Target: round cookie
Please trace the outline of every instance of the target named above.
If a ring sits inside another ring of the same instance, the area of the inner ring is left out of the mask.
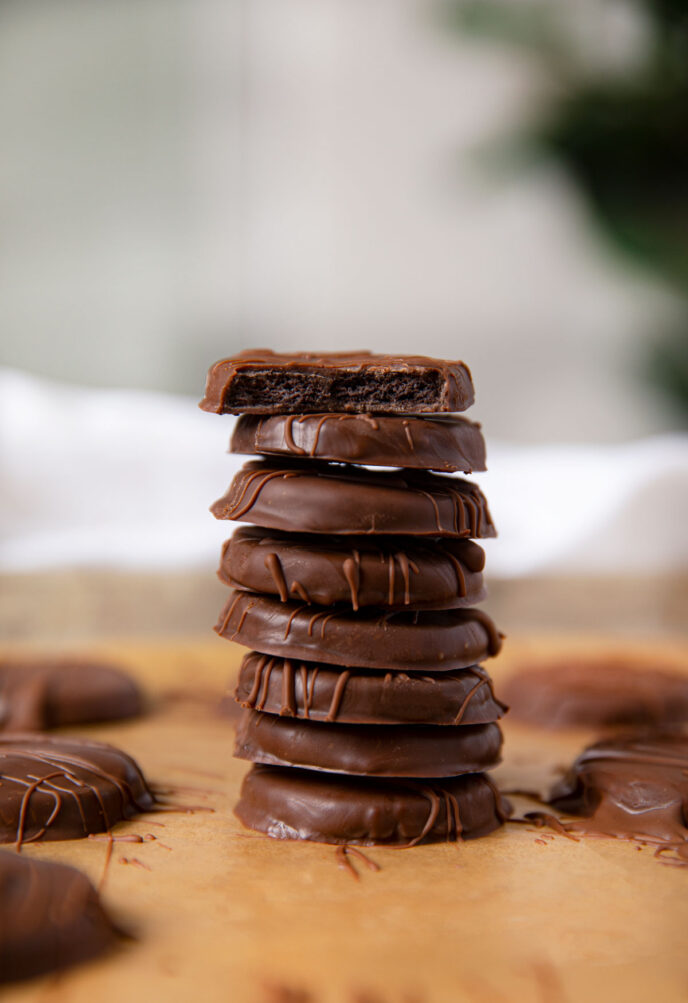
[[[143,708],[140,690],[132,678],[113,666],[64,658],[34,658],[30,660],[7,659],[0,661],[0,732],[37,731],[68,725],[124,718],[139,714]]]
[[[477,838],[496,830],[508,818],[509,806],[485,774],[472,774],[444,780],[401,781],[364,778],[340,775],[326,776],[313,772],[255,765],[245,777],[235,813],[244,825],[278,839],[298,839],[337,844],[366,846],[383,845],[407,847],[422,843]]]
[[[375,416],[368,414],[324,414],[296,415],[242,415],[238,420],[231,439],[230,453],[283,455],[293,457],[307,457],[334,462],[466,473],[485,470],[485,443],[478,424],[460,417]]]
[[[349,603],[355,610],[362,606],[379,606],[391,608],[432,609],[454,608],[473,605],[483,600],[486,594],[481,573],[484,565],[484,551],[474,541],[449,539],[439,540],[353,537],[326,537],[315,535],[281,533],[256,527],[239,527],[224,545],[218,575],[225,584],[245,590],[279,596],[282,601],[292,598],[322,605]]]
[[[366,776],[401,777],[452,777],[467,773],[479,772],[499,763],[502,739],[498,724],[463,726],[351,725],[306,721],[245,710],[237,730],[235,756],[252,762]]]
[[[386,669],[394,671],[447,671],[472,666],[499,652],[502,638],[490,617],[480,609],[466,609],[435,611],[388,611],[366,608],[357,612],[341,607],[320,607],[292,602],[285,602],[251,593],[235,592],[227,602],[214,629],[220,636],[261,652],[281,657],[315,660],[326,657],[328,663],[348,667]]]
[[[389,725],[404,724],[469,725],[490,723],[499,719],[507,708],[495,698],[489,674],[479,666],[451,672],[428,674],[368,671],[360,669],[346,670],[326,665],[287,660],[251,652],[243,659],[236,691],[236,700],[244,707],[280,716],[346,724],[368,724]]]
[[[110,830],[116,823],[152,809],[154,798],[136,762],[123,752],[112,746],[86,740],[57,738],[35,735],[0,736],[0,843],[23,843],[39,840],[75,839]]]
[[[513,718],[523,720],[547,728],[574,726],[594,726],[627,725],[658,726],[688,721],[688,676],[651,667],[634,667],[634,662],[601,658],[581,658],[518,670],[504,683],[504,694],[510,705]]]
[[[347,467],[338,468],[313,462],[288,464],[254,461],[246,464],[235,476],[226,494],[212,505],[210,510],[216,518],[248,522],[265,527],[284,531],[352,535],[399,535],[468,538],[488,538],[496,535],[485,497],[476,485],[454,477],[409,471],[373,471]]]
[[[65,968],[103,953],[117,942],[119,934],[103,910],[98,894],[86,876],[72,867],[57,863],[36,860],[9,851],[0,851],[0,984],[35,977],[50,971]]]

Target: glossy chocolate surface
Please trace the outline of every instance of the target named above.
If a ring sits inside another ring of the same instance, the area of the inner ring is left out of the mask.
[[[507,709],[494,695],[489,674],[480,665],[453,672],[428,674],[396,672],[386,673],[360,669],[346,670],[328,665],[285,660],[250,651],[242,661],[235,699],[245,707],[281,716],[347,724],[409,724],[462,725],[483,724],[498,720]]]
[[[575,725],[605,726],[614,725],[660,725],[688,721],[688,676],[651,667],[635,669],[625,661],[598,658],[555,662],[551,665],[524,669],[516,672],[507,679],[503,688],[505,698],[509,702],[513,717],[547,728],[554,728]]]
[[[405,471],[373,471],[322,465],[312,461],[288,464],[255,461],[248,463],[237,473],[226,494],[212,505],[210,510],[216,518],[248,522],[268,528],[296,532],[339,534],[383,534],[468,538],[488,538],[496,535],[485,497],[476,485],[455,477]]]
[[[266,349],[254,349],[217,362],[208,371],[205,395],[199,406],[204,410],[217,413],[266,413],[365,412],[407,414],[463,411],[474,402],[474,393],[470,371],[464,363],[433,359],[421,356],[374,355],[368,352],[278,354]]]
[[[33,658],[29,660],[7,659],[0,661],[0,732],[38,731],[61,726],[131,717],[142,711],[142,697],[137,684],[127,674],[112,666],[63,658]]]
[[[688,864],[688,732],[638,732],[599,742],[587,748],[552,792],[551,803],[560,810],[584,818],[566,825],[568,831],[633,839],[675,851],[675,861]]]
[[[308,415],[242,415],[236,424],[230,444],[230,453],[283,455],[295,458],[311,458],[342,463],[466,473],[486,470],[485,444],[479,425],[460,417],[409,417],[360,414],[324,414]]]
[[[278,596],[283,602],[290,598],[322,605],[347,602],[354,610],[367,606],[419,609],[437,609],[470,606],[482,601],[486,595],[482,575],[484,551],[471,540],[349,537],[344,538],[282,533],[255,527],[239,527],[224,545],[218,575],[223,582],[236,588]]]
[[[278,839],[303,839],[335,844],[411,846],[423,842],[449,841],[484,836],[498,828],[508,815],[509,805],[498,793],[491,780],[483,774],[472,774],[445,780],[397,781],[339,775],[325,776],[314,772],[255,766],[246,775],[235,812],[244,825]]]
[[[355,612],[345,607],[317,607],[305,603],[287,602],[251,593],[235,592],[228,600],[214,629],[220,636],[261,652],[281,657],[315,660],[325,658],[329,664],[361,668],[388,669],[394,671],[447,671],[472,666],[499,652],[501,645],[501,636],[489,616],[477,608],[439,611],[387,611],[365,608]]]
[[[235,756],[254,762],[368,776],[405,777],[445,777],[480,771],[499,763],[502,739],[498,724],[451,727],[388,725],[351,725],[300,720],[245,710],[237,730]]]
[[[0,843],[22,844],[38,840],[58,840],[82,838],[90,834],[108,831],[116,823],[152,808],[155,800],[138,766],[133,759],[115,747],[87,740],[50,737],[38,734],[0,736]]]
[[[72,867],[47,861],[40,861],[8,851],[0,851],[0,984],[33,977],[70,966],[101,954],[117,942],[118,933],[103,910],[97,893],[86,876]]]

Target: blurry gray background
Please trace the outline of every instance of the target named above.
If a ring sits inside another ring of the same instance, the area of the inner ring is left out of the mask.
[[[3,363],[70,382],[179,391],[199,397],[209,362],[252,344],[286,349],[359,347],[465,358],[473,370],[478,392],[477,414],[489,434],[517,440],[621,440],[672,427],[675,415],[641,376],[644,355],[677,309],[669,288],[616,260],[596,239],[578,191],[555,163],[496,177],[481,166],[480,151],[526,123],[551,86],[531,58],[509,46],[483,44],[447,28],[438,5],[420,0],[157,0],[95,4],[83,0],[5,0],[0,7],[0,208],[0,324]],[[556,0],[592,60],[611,65],[632,57],[643,31],[631,4]]]

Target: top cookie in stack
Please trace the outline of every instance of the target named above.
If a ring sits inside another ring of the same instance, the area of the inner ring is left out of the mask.
[[[212,510],[216,517],[256,524],[239,530],[224,546],[219,577],[235,589],[220,616],[216,632],[252,649],[242,665],[236,699],[245,707],[235,754],[256,764],[245,781],[237,813],[247,825],[278,837],[314,839],[338,843],[410,845],[422,841],[484,835],[504,821],[505,805],[484,770],[498,762],[502,735],[496,722],[504,711],[480,662],[498,652],[502,640],[491,619],[471,605],[483,599],[483,550],[471,540],[495,535],[485,498],[473,483],[440,474],[485,469],[485,449],[479,426],[453,414],[474,402],[470,372],[464,363],[369,354],[281,355],[261,350],[218,362],[210,370],[202,408],[218,413],[240,413],[230,450],[270,458],[247,463]],[[403,469],[371,471],[362,465]]]
[[[315,354],[305,353],[280,355],[264,348],[218,361],[209,369],[205,395],[200,405],[201,409],[220,414],[282,414],[343,413],[417,414],[464,411],[475,401],[470,370],[461,362],[447,362],[423,357],[374,355],[368,352]]]

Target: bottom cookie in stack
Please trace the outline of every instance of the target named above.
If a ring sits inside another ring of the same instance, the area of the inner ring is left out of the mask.
[[[448,673],[428,674],[347,669],[275,658],[251,651],[242,664],[236,698],[245,708],[238,730],[235,754],[256,764],[245,779],[236,813],[244,824],[276,838],[306,839],[341,844],[410,846],[422,842],[471,838],[487,834],[500,826],[508,814],[508,806],[484,771],[498,763],[503,739],[497,721],[506,708],[494,697],[488,674],[479,665]]]
[[[235,813],[246,826],[275,838],[308,840],[336,844],[368,846],[381,845],[408,847],[421,843],[473,838],[488,835],[506,820],[510,808],[486,774],[480,773],[442,779],[384,779],[319,773],[305,770],[255,765],[246,776]]]

